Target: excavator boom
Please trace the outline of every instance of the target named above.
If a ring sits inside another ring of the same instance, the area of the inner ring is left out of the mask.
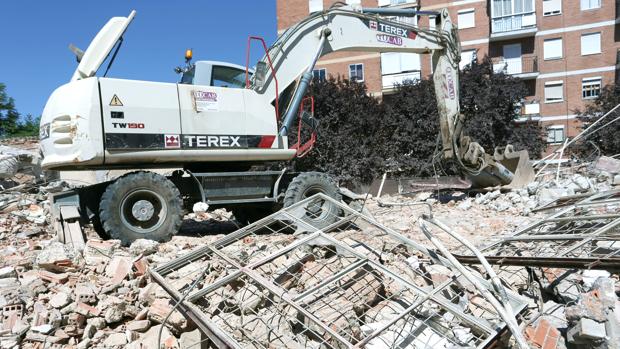
[[[438,107],[443,159],[455,162],[474,185],[485,187],[529,182],[533,173],[526,150],[514,153],[509,145],[491,156],[477,143],[462,135],[464,118],[460,112],[459,97],[459,73],[460,47],[457,28],[451,21],[447,9],[436,12],[418,11],[410,9],[366,8],[347,6],[339,6],[315,13],[285,31],[256,66],[266,68],[268,62],[274,67],[278,81],[285,88],[294,84],[294,92],[288,101],[278,101],[287,106],[279,132],[282,137],[287,135],[312,77],[312,71],[319,58],[328,53],[341,51],[404,52],[423,54],[432,54],[434,86]],[[274,76],[267,76],[265,70],[257,69],[251,87],[259,93],[276,96]],[[437,29],[425,28],[395,21],[392,17],[410,17],[420,15],[436,15],[441,22]],[[520,177],[515,182],[515,173]]]

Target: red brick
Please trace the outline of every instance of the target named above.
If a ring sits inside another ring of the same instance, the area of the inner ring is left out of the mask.
[[[541,319],[535,329],[531,326],[525,329],[525,333],[526,337],[540,348],[545,349],[555,349],[557,345],[560,335],[560,331],[553,327],[549,321],[545,319]]]
[[[42,280],[49,282],[63,284],[68,281],[69,277],[68,274],[64,273],[55,273],[44,270],[39,270],[39,275]]]
[[[100,315],[100,310],[96,308],[81,302],[77,304],[76,309],[75,311],[87,317],[92,316],[96,317]]]
[[[145,275],[147,270],[148,270],[148,263],[144,257],[140,257],[133,262],[133,267],[135,271],[135,276],[140,276]]]

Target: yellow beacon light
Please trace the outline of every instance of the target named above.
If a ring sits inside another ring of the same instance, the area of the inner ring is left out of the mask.
[[[192,49],[187,49],[185,52],[185,57],[186,61],[190,61],[192,59],[193,55]]]

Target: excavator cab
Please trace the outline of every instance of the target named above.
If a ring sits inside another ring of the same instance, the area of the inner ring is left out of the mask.
[[[245,67],[230,63],[215,61],[198,61],[184,68],[176,68],[175,72],[182,74],[179,84],[209,86],[235,88],[245,88],[245,77],[246,72]],[[251,75],[255,72],[250,69],[248,73]]]

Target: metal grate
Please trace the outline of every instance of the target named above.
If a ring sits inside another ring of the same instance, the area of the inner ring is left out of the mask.
[[[581,269],[601,269],[611,271],[620,271],[620,191],[616,190],[579,197],[578,201],[573,197],[555,203],[547,208],[565,207],[546,217],[527,226],[508,237],[503,237],[481,249],[488,262],[495,265],[496,274],[508,284],[532,287],[529,278],[531,269],[525,267],[542,268],[542,272],[556,274],[548,276],[552,279],[562,278],[574,272],[572,268]],[[467,264],[479,264],[469,251],[463,249],[458,260]]]
[[[458,273],[442,264],[441,259],[422,246],[349,207],[321,194],[317,194],[210,244],[152,270],[152,277],[177,301],[183,299],[178,308],[194,321],[218,346],[237,348],[351,348],[355,347],[422,348],[486,347],[505,326],[496,312],[480,295],[476,287],[492,288],[490,284],[472,269],[479,282],[474,286]],[[517,312],[525,308],[525,301],[517,294],[510,294],[510,300]]]
[[[488,246],[482,250],[486,255],[503,256],[567,257],[574,258],[620,258],[620,238],[617,233],[620,226],[620,192],[615,191],[596,194],[582,199],[578,202],[563,209],[518,231],[512,236],[504,238],[500,241]]]
[[[607,191],[595,194],[589,193],[572,195],[560,197],[550,202],[536,208],[531,212],[536,212],[556,209],[565,207],[581,203],[609,202],[613,202],[620,199],[620,190],[613,190],[611,191]]]

